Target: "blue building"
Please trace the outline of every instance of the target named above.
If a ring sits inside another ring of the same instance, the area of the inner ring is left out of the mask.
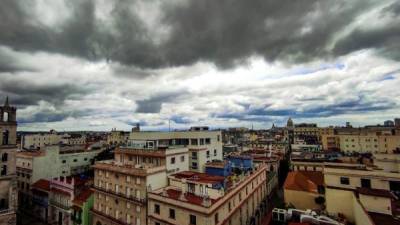
[[[253,160],[251,156],[245,155],[238,155],[236,156],[230,156],[226,159],[231,163],[231,167],[233,168],[237,168],[246,171],[252,170],[253,166]]]
[[[205,173],[211,175],[221,176],[226,177],[231,175],[232,173],[232,167],[230,162],[228,161],[213,161],[215,162],[210,162],[205,165]]]

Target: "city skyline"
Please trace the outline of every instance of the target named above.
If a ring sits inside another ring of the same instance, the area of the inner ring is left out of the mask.
[[[314,122],[321,126],[342,125],[348,120],[355,126],[382,124],[386,120],[399,117],[400,54],[399,37],[400,4],[394,0],[377,1],[325,2],[315,1],[257,1],[252,3],[239,1],[142,1],[37,1],[29,2],[5,0],[0,10],[0,64],[0,97],[10,96],[10,104],[18,107],[18,130],[109,130],[113,128],[128,130],[138,122],[144,130],[167,130],[170,122],[172,129],[187,128],[194,125],[207,125],[214,128],[239,127],[269,128],[272,124],[283,125],[290,116],[296,122]]]

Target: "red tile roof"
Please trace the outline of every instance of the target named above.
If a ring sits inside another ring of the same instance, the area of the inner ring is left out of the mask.
[[[289,173],[285,181],[284,187],[285,188],[283,189],[309,192],[318,193],[318,186],[324,184],[322,172],[316,171],[294,171]]]
[[[223,182],[225,178],[222,176],[211,175],[204,173],[195,172],[189,171],[184,171],[177,173],[170,176],[177,178],[178,179],[185,179],[189,181],[192,181],[202,183],[213,183],[211,184]]]
[[[81,191],[81,193],[74,198],[73,203],[77,205],[82,206],[84,202],[86,202],[89,197],[93,194],[93,191],[91,189],[87,188],[87,189]]]
[[[380,189],[362,188],[357,188],[357,190],[359,194],[375,196],[380,197],[390,198],[393,199],[397,199],[397,197],[391,192],[387,190]]]
[[[51,192],[58,193],[64,195],[70,195],[68,196],[72,195],[68,192],[57,188],[52,187],[51,190]]]
[[[41,190],[46,191],[50,191],[50,182],[48,180],[44,179],[41,179],[37,181],[33,184],[32,183],[32,188]]]

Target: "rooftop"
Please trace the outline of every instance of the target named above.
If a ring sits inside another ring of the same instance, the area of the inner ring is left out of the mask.
[[[89,188],[86,189],[85,189],[78,195],[77,195],[73,201],[74,204],[77,205],[82,206],[87,200],[94,192],[94,191]]]
[[[176,173],[169,176],[179,179],[185,179],[189,181],[192,181],[202,183],[211,183],[211,184],[223,182],[226,179],[222,176],[211,175],[204,173],[195,172],[189,171],[184,171],[177,173]]]
[[[206,167],[221,168],[225,168],[225,166],[226,166],[228,162],[226,161],[212,161],[214,162],[209,162],[205,164]]]
[[[37,181],[33,184],[32,183],[32,188],[45,191],[50,191],[50,184],[49,180],[43,179],[41,179]]]
[[[379,213],[376,213],[368,212],[368,214],[376,225],[387,225],[385,224],[392,225],[400,225],[400,220],[394,218],[393,216]]]
[[[284,189],[309,192],[318,193],[318,186],[324,184],[324,177],[322,172],[318,171],[291,171],[293,172],[289,172],[284,184]]]

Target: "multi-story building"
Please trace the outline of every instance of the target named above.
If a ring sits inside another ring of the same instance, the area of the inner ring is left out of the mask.
[[[294,131],[294,138],[299,138],[304,140],[308,143],[311,144],[315,144],[319,142],[320,140],[320,128],[316,125],[318,124],[310,123],[301,123],[299,124],[295,124]]]
[[[0,224],[16,224],[17,194],[15,163],[15,153],[17,148],[16,141],[16,131],[17,127],[16,116],[16,107],[10,107],[7,96],[4,106],[0,108],[0,155],[1,159],[0,164]]]
[[[173,224],[179,225],[184,224],[194,225],[205,224],[213,225],[222,224],[259,224],[266,210],[267,196],[267,176],[266,165],[260,165],[252,170],[233,179],[228,179],[222,176],[218,176],[195,172],[181,172],[169,176],[169,186],[149,192],[148,197],[148,225]]]
[[[122,145],[126,144],[129,138],[130,132],[121,131],[114,129],[113,128],[107,138],[107,143],[111,145],[118,146],[118,145]]]
[[[94,165],[95,172],[94,187],[94,206],[92,210],[93,220],[93,224],[99,225],[104,224],[119,224],[124,225],[128,224],[145,225],[147,216],[147,191],[160,188],[166,185],[167,180],[166,175],[167,170],[165,165],[155,166],[150,164],[134,166],[128,164],[124,164],[120,161],[114,161],[112,160],[99,162]]]
[[[188,147],[190,156],[189,159],[189,166],[190,170],[200,172],[204,172],[205,168],[204,165],[208,162],[215,160],[222,160],[223,158],[222,148],[221,131],[197,130],[193,128],[189,131],[160,132],[143,131],[137,132],[132,132],[129,139],[137,141],[154,141],[154,146],[179,146]]]
[[[85,145],[86,143],[86,136],[81,134],[75,133],[71,133],[73,134],[64,134],[61,139],[61,143],[68,145]]]
[[[21,136],[21,145],[22,149],[39,149],[44,147],[47,145],[53,145],[58,144],[61,142],[62,136],[63,135],[59,134],[54,130],[50,130],[50,132],[46,133],[25,134]]]
[[[77,195],[73,201],[73,213],[72,220],[74,225],[92,225],[92,216],[90,210],[91,210],[93,206],[94,200],[93,190],[92,190],[88,188],[83,190],[82,190],[80,194]]]
[[[329,214],[334,215],[344,215],[348,221],[357,225],[394,224],[398,223],[396,218],[400,213],[398,198],[395,196],[400,194],[400,174],[366,168],[348,168],[339,166],[333,167],[324,167],[324,180],[326,187],[326,191],[325,195],[326,201],[326,209]]]
[[[122,146],[118,147],[115,151],[115,157],[116,161],[126,165],[138,166],[145,165],[149,165],[156,166],[165,165],[167,170],[167,175],[177,172],[181,171],[185,171],[189,170],[189,152],[187,147],[179,146],[173,146],[167,147],[164,145],[158,147],[156,141],[145,141],[129,140],[126,146]]]
[[[125,146],[121,146],[116,149],[114,155],[114,160],[97,162],[94,166],[95,171],[94,194],[94,199],[93,218],[94,224],[127,224],[134,223],[138,225],[142,224],[146,224],[146,215],[147,209],[146,205],[147,193],[148,191],[164,187],[167,183],[167,175],[182,171],[187,171],[189,167],[189,157],[188,148],[176,145],[168,147],[164,145],[159,146],[156,141],[129,140]]]
[[[16,171],[18,182],[17,184],[19,192],[21,206],[29,208],[30,206],[31,192],[30,188],[32,184],[41,179],[50,179],[62,176],[71,176],[83,173],[89,170],[91,165],[93,164],[94,158],[102,151],[98,150],[93,150],[89,151],[85,150],[80,150],[64,151],[60,145],[53,145],[51,146],[46,146],[43,150],[29,151],[22,151],[18,152],[16,157],[17,173]]]
[[[91,181],[87,179],[82,179],[79,177],[62,177],[58,178],[52,179],[50,181],[49,205],[48,208],[49,218],[49,224],[68,225],[73,225],[74,220],[73,200],[83,192],[87,190],[91,184]]]

